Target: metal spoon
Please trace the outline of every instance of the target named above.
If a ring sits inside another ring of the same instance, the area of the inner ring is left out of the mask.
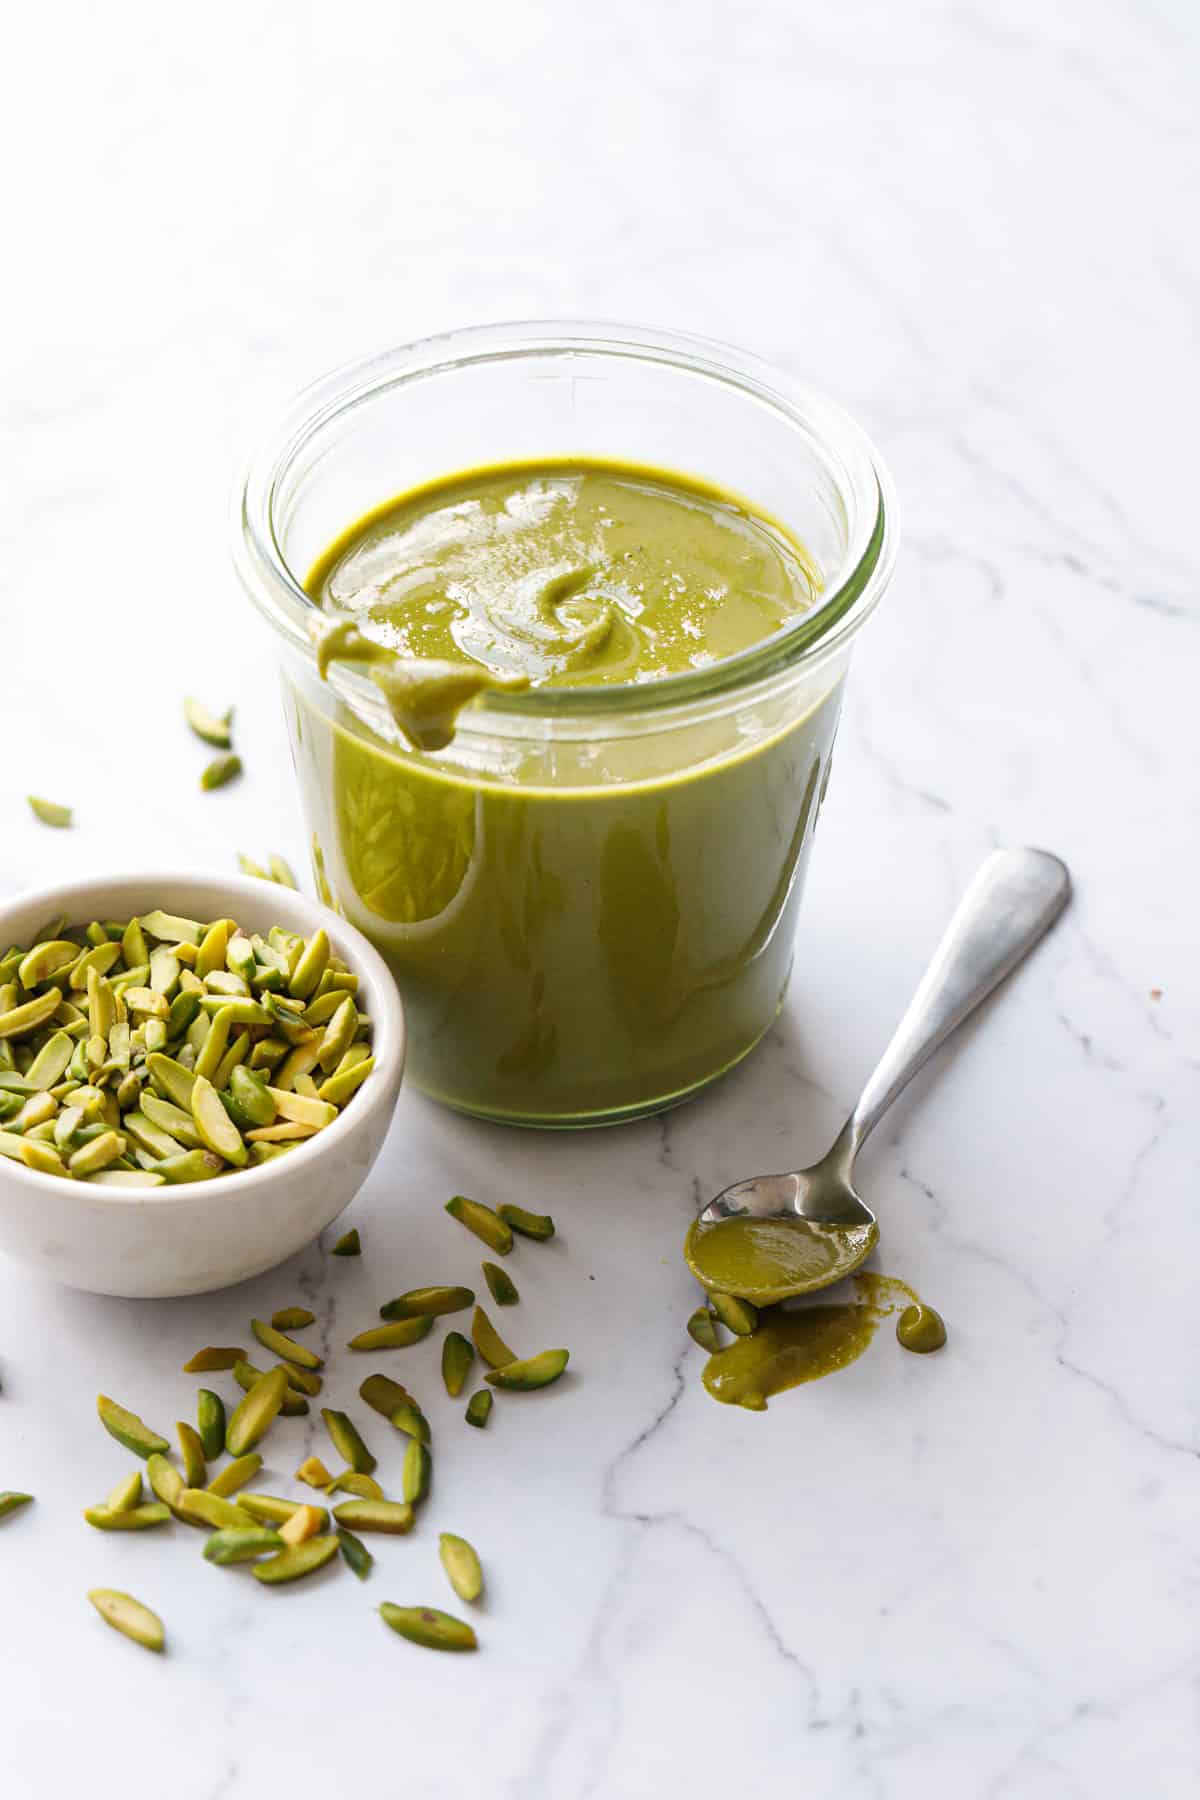
[[[875,1215],[856,1194],[851,1181],[856,1156],[868,1135],[903,1088],[947,1038],[1019,964],[1061,914],[1072,892],[1068,870],[1059,858],[1042,850],[1026,848],[994,852],[982,865],[958,907],[911,1002],[852,1113],[826,1156],[803,1172],[754,1177],[728,1187],[701,1211],[689,1234],[685,1255],[696,1277],[712,1291],[731,1291],[763,1304],[826,1286],[852,1272],[869,1254],[879,1236]],[[809,1235],[829,1249],[828,1267],[811,1270],[801,1282],[731,1286],[706,1274],[693,1258],[706,1226],[736,1218],[805,1222],[814,1229]]]

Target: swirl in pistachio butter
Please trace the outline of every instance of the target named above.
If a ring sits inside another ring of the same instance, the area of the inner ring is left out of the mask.
[[[360,520],[326,552],[309,577],[308,588],[321,609],[322,665],[335,658],[366,661],[403,733],[421,749],[448,743],[458,711],[489,688],[640,683],[710,665],[764,639],[808,607],[817,592],[816,574],[800,547],[766,519],[705,484],[631,466],[576,460],[558,463],[509,465],[466,473],[402,496]]]

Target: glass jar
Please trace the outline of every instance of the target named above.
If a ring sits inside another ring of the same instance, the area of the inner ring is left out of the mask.
[[[896,550],[896,509],[888,477],[865,434],[838,408],[747,355],[697,338],[603,324],[533,324],[466,329],[385,353],[332,374],[301,395],[252,461],[237,495],[236,560],[244,586],[277,633],[288,722],[320,894],[370,937],[390,963],[407,1006],[410,1078],[429,1096],[474,1115],[527,1126],[583,1126],[632,1118],[684,1100],[747,1056],[771,1025],[788,984],[807,859],[828,776],[843,682],[854,637],[888,584]],[[591,457],[677,470],[740,496],[798,538],[820,573],[817,603],[767,639],[715,665],[643,684],[489,695],[461,715],[453,743],[434,754],[410,749],[363,671],[339,663],[320,681],[307,628],[314,609],[303,583],[319,554],[352,523],[393,496],[455,471],[497,463]]]

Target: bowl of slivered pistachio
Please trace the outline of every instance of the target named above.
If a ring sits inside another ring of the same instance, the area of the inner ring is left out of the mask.
[[[27,893],[0,906],[0,1248],[47,1276],[96,1293],[143,1297],[195,1294],[254,1276],[300,1250],[343,1211],[365,1180],[386,1135],[402,1080],[406,1041],[403,1009],[393,978],[379,955],[352,925],[299,893],[264,880],[169,873],[103,876]]]

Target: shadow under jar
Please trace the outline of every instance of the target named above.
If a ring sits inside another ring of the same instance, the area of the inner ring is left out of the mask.
[[[408,1009],[410,1080],[443,1104],[492,1120],[553,1128],[633,1119],[685,1099],[743,1059],[773,1023],[790,975],[805,870],[827,777],[852,640],[886,587],[894,563],[897,513],[886,473],[865,435],[836,407],[747,355],[703,340],[617,326],[568,323],[478,327],[397,349],[332,374],[302,395],[252,462],[237,500],[236,553],[241,580],[278,635],[288,728],[309,826],[317,891],[370,937],[392,967]],[[813,602],[766,638],[711,665],[638,683],[489,694],[461,714],[452,743],[433,753],[410,748],[364,670],[337,663],[319,680],[308,629],[316,607],[305,586],[310,569],[349,525],[400,494],[461,469],[585,458],[674,471],[737,496],[800,543],[817,576]]]

